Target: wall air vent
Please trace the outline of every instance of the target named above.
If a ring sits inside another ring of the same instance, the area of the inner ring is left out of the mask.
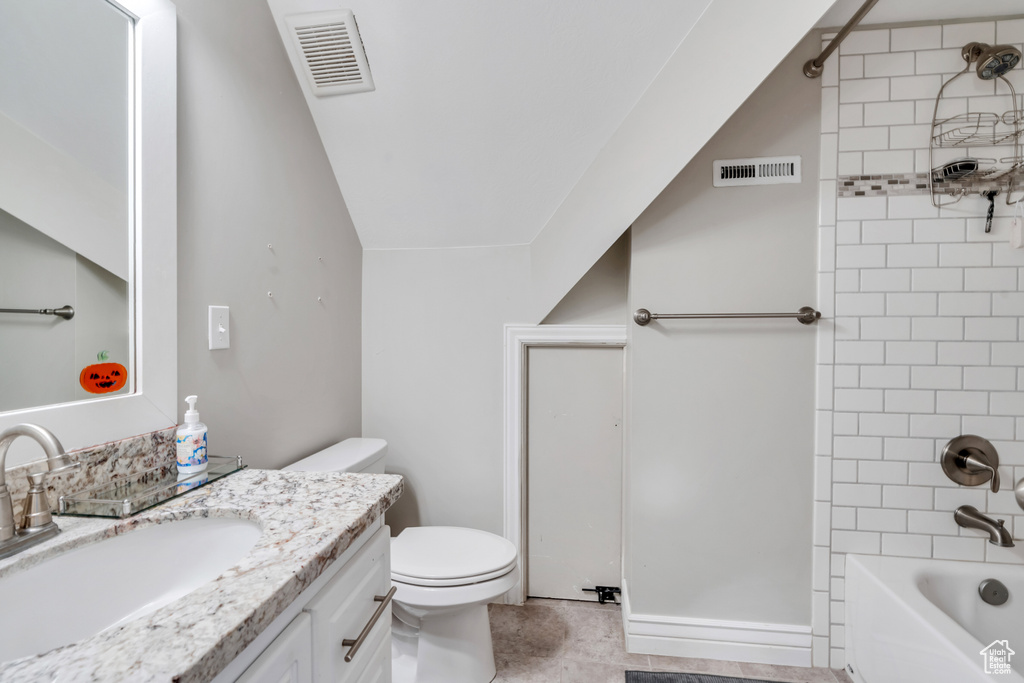
[[[299,62],[308,82],[312,94],[319,97],[375,90],[363,47],[353,14],[350,10],[338,10],[285,16],[285,20],[296,49]]]
[[[718,187],[796,183],[801,183],[801,156],[788,156],[786,157],[766,157],[724,160],[716,160],[713,164],[713,186]]]

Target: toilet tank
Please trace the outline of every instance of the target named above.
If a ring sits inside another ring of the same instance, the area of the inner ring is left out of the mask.
[[[387,443],[384,439],[368,438],[350,438],[315,453],[282,469],[286,471],[345,472],[384,473],[384,459],[387,449]]]

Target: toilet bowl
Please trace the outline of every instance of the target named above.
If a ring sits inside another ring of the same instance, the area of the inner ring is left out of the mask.
[[[429,527],[409,527],[391,540],[391,573],[396,592],[392,602],[392,666],[394,683],[489,683],[496,674],[488,616],[487,605],[512,588],[519,580],[515,546],[505,538],[475,528]],[[355,439],[343,441],[283,469],[292,471],[383,472],[387,444],[383,439]]]

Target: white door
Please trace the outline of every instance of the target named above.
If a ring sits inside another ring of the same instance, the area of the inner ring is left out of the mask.
[[[621,586],[623,352],[621,348],[531,347],[528,354],[527,491],[526,499],[528,532],[526,590],[528,596],[595,601],[595,593],[582,591],[596,585]]]

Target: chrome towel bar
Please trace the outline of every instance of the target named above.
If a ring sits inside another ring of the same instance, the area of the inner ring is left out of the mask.
[[[53,309],[12,309],[0,308],[0,313],[36,314],[45,315],[54,315],[62,318],[66,320],[73,318],[75,314],[74,308],[69,305]]]
[[[635,311],[633,318],[637,325],[644,326],[657,319],[737,319],[760,318],[794,318],[804,325],[809,325],[821,318],[821,313],[813,308],[804,306],[794,313],[734,313],[712,314],[655,314],[646,309],[642,308]]]

